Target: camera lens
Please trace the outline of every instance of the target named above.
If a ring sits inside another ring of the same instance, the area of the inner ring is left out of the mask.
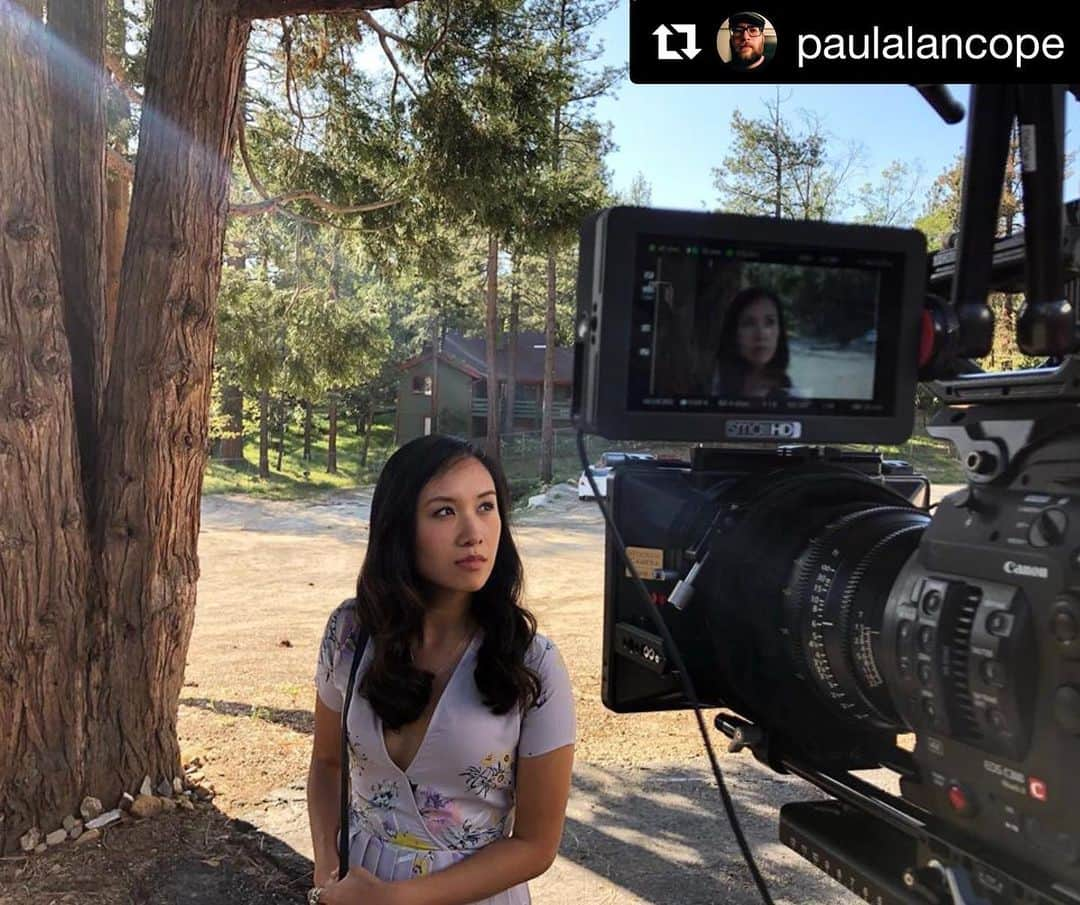
[[[897,577],[916,549],[930,517],[880,483],[846,469],[822,466],[754,475],[735,487],[716,488],[709,496],[745,514],[738,523],[713,541],[708,630],[724,674],[720,685],[735,686],[738,700],[755,702],[769,686],[751,676],[768,671],[768,681],[783,682],[780,672],[802,683],[838,723],[864,730],[900,731],[903,725],[886,682],[896,672],[898,645],[914,655],[917,624],[890,625],[888,638],[882,637],[886,611]],[[746,622],[757,640],[756,661],[745,661],[743,651],[753,649],[733,642],[732,625]]]
[[[881,643],[885,606],[895,578],[916,547],[929,518],[915,508],[868,505],[857,511],[848,513],[826,525],[813,539],[797,563],[788,591],[784,617],[792,639],[796,662],[833,710],[848,720],[890,728],[902,725],[879,663],[892,649]],[[920,679],[927,670],[920,664]]]

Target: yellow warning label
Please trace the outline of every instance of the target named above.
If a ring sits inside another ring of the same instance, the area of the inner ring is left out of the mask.
[[[627,547],[628,557],[641,578],[645,580],[652,580],[656,572],[663,570],[663,550],[653,548]],[[631,577],[630,569],[626,569],[626,576]]]

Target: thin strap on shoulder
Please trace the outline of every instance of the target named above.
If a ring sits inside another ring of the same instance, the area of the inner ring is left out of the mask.
[[[345,691],[341,716],[341,769],[340,809],[338,843],[339,863],[338,878],[344,878],[348,871],[350,842],[349,835],[348,809],[350,794],[350,760],[347,723],[357,672],[368,640],[368,635],[359,624],[353,633],[354,655]]]

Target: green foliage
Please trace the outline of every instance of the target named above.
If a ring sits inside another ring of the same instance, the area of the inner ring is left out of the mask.
[[[258,448],[257,437],[249,435],[245,448],[245,462],[238,466],[230,466],[212,459],[208,462],[203,485],[203,494],[242,493],[270,499],[298,499],[330,492],[347,490],[374,483],[383,464],[393,450],[393,415],[382,417],[373,427],[367,466],[359,465],[363,438],[348,420],[340,420],[337,438],[337,474],[331,475],[326,473],[328,423],[326,409],[317,409],[314,415],[313,459],[309,462],[302,459],[303,443],[302,421],[296,417],[289,418],[285,439],[285,451],[281,469],[272,468],[268,479],[260,479],[258,475]]]
[[[833,152],[823,125],[814,115],[805,111],[801,112],[802,128],[798,128],[782,113],[780,97],[766,105],[768,116],[752,119],[736,108],[731,118],[732,151],[713,172],[721,209],[729,212],[813,220],[830,219],[845,207],[844,187],[861,154],[859,147],[852,147],[839,156]]]

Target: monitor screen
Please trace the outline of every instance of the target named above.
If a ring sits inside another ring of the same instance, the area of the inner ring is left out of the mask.
[[[797,247],[698,237],[687,238],[638,234],[631,311],[627,409],[639,412],[692,412],[893,416],[892,385],[887,363],[895,361],[904,265],[903,254],[859,249]]]

